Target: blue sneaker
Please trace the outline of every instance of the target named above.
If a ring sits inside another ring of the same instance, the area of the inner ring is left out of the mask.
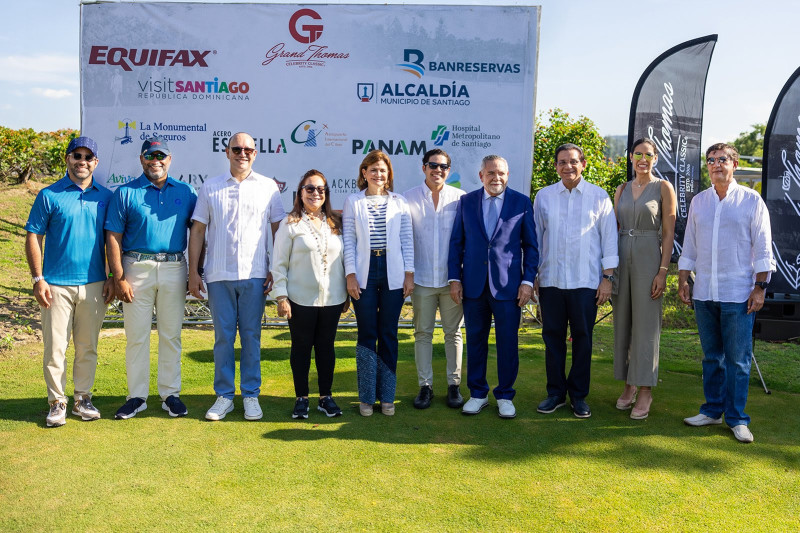
[[[165,399],[162,403],[162,409],[168,412],[171,417],[182,417],[187,415],[188,410],[178,396],[172,395]]]
[[[118,420],[123,419],[128,419],[133,417],[138,413],[147,409],[147,406],[145,400],[141,398],[131,398],[121,407],[117,411],[114,418]]]

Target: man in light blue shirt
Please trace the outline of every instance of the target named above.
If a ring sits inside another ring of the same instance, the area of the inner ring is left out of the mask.
[[[150,367],[150,334],[153,310],[155,306],[159,339],[158,389],[162,401],[162,408],[174,417],[184,416],[189,412],[179,397],[181,382],[180,360],[181,352],[181,331],[186,297],[187,263],[183,253],[187,244],[187,235],[197,196],[192,186],[174,179],[167,174],[172,158],[166,139],[156,136],[143,142],[140,159],[144,172],[139,178],[118,188],[114,194],[106,221],[108,260],[114,281],[116,295],[123,303],[126,338],[126,368],[129,394],[126,403],[116,412],[115,419],[128,419],[147,408],[146,399],[149,393]]]
[[[113,284],[106,278],[103,227],[112,192],[94,182],[93,172],[98,163],[96,142],[88,137],[77,137],[68,144],[65,157],[67,172],[63,178],[41,191],[34,202],[26,226],[26,255],[33,282],[33,293],[41,308],[44,351],[44,372],[50,408],[46,421],[48,427],[63,426],[66,420],[66,351],[71,335],[75,346],[75,360],[73,365],[74,403],[72,413],[86,421],[98,419],[101,415],[91,402],[97,361],[97,341],[107,305],[113,297]]]

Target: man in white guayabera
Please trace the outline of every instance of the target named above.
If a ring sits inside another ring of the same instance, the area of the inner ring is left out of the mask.
[[[271,230],[273,237],[285,213],[275,180],[251,171],[257,152],[253,138],[246,133],[237,133],[230,138],[225,151],[230,163],[229,171],[206,182],[199,191],[190,234],[189,250],[189,292],[199,298],[204,289],[201,277],[204,272],[215,335],[214,356],[215,368],[214,387],[217,399],[206,415],[207,420],[221,420],[234,409],[235,375],[234,342],[238,328],[241,344],[240,369],[240,386],[246,420],[257,420],[263,417],[258,400],[261,383],[260,353],[261,349],[261,324],[266,296],[273,286],[268,263],[268,238]],[[203,273],[199,264],[207,233],[208,244]]]

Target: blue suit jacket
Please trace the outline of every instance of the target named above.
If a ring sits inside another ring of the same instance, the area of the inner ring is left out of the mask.
[[[539,258],[532,204],[528,197],[511,189],[507,188],[494,235],[488,236],[484,227],[482,200],[484,192],[483,188],[462,196],[459,201],[451,236],[448,260],[448,279],[461,280],[465,298],[479,298],[488,280],[491,294],[496,300],[513,300],[517,298],[518,289],[522,281],[533,283],[536,276]]]

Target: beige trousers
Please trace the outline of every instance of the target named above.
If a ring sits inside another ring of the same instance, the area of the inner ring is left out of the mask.
[[[107,307],[102,294],[104,281],[84,285],[72,286],[62,286],[50,285],[52,300],[50,308],[41,307],[44,351],[43,364],[44,376],[48,392],[48,400],[51,405],[57,401],[68,402],[65,393],[67,376],[66,371],[66,352],[71,336],[75,350],[73,369],[74,399],[78,399],[83,396],[91,396],[94,384],[97,361],[97,347],[99,334]]]
[[[128,398],[147,398],[149,394],[150,372],[150,340],[154,307],[156,312],[158,339],[158,392],[162,400],[172,395],[179,395],[181,387],[181,331],[185,308],[187,279],[187,268],[185,260],[178,262],[135,261],[132,257],[123,257],[123,268],[125,276],[133,291],[133,302],[123,304],[125,334],[127,338],[126,353],[126,364],[128,391]]]
[[[463,322],[463,310],[461,305],[455,303],[450,296],[449,287],[435,288],[426,287],[415,284],[414,290],[412,294],[413,316],[413,322],[415,330],[415,358],[418,375],[419,386],[432,386],[433,380],[432,358],[433,354],[432,339],[435,325],[436,313],[438,307],[445,338],[445,350],[447,379],[448,385],[459,385],[461,381],[462,348],[462,336],[461,329]]]

